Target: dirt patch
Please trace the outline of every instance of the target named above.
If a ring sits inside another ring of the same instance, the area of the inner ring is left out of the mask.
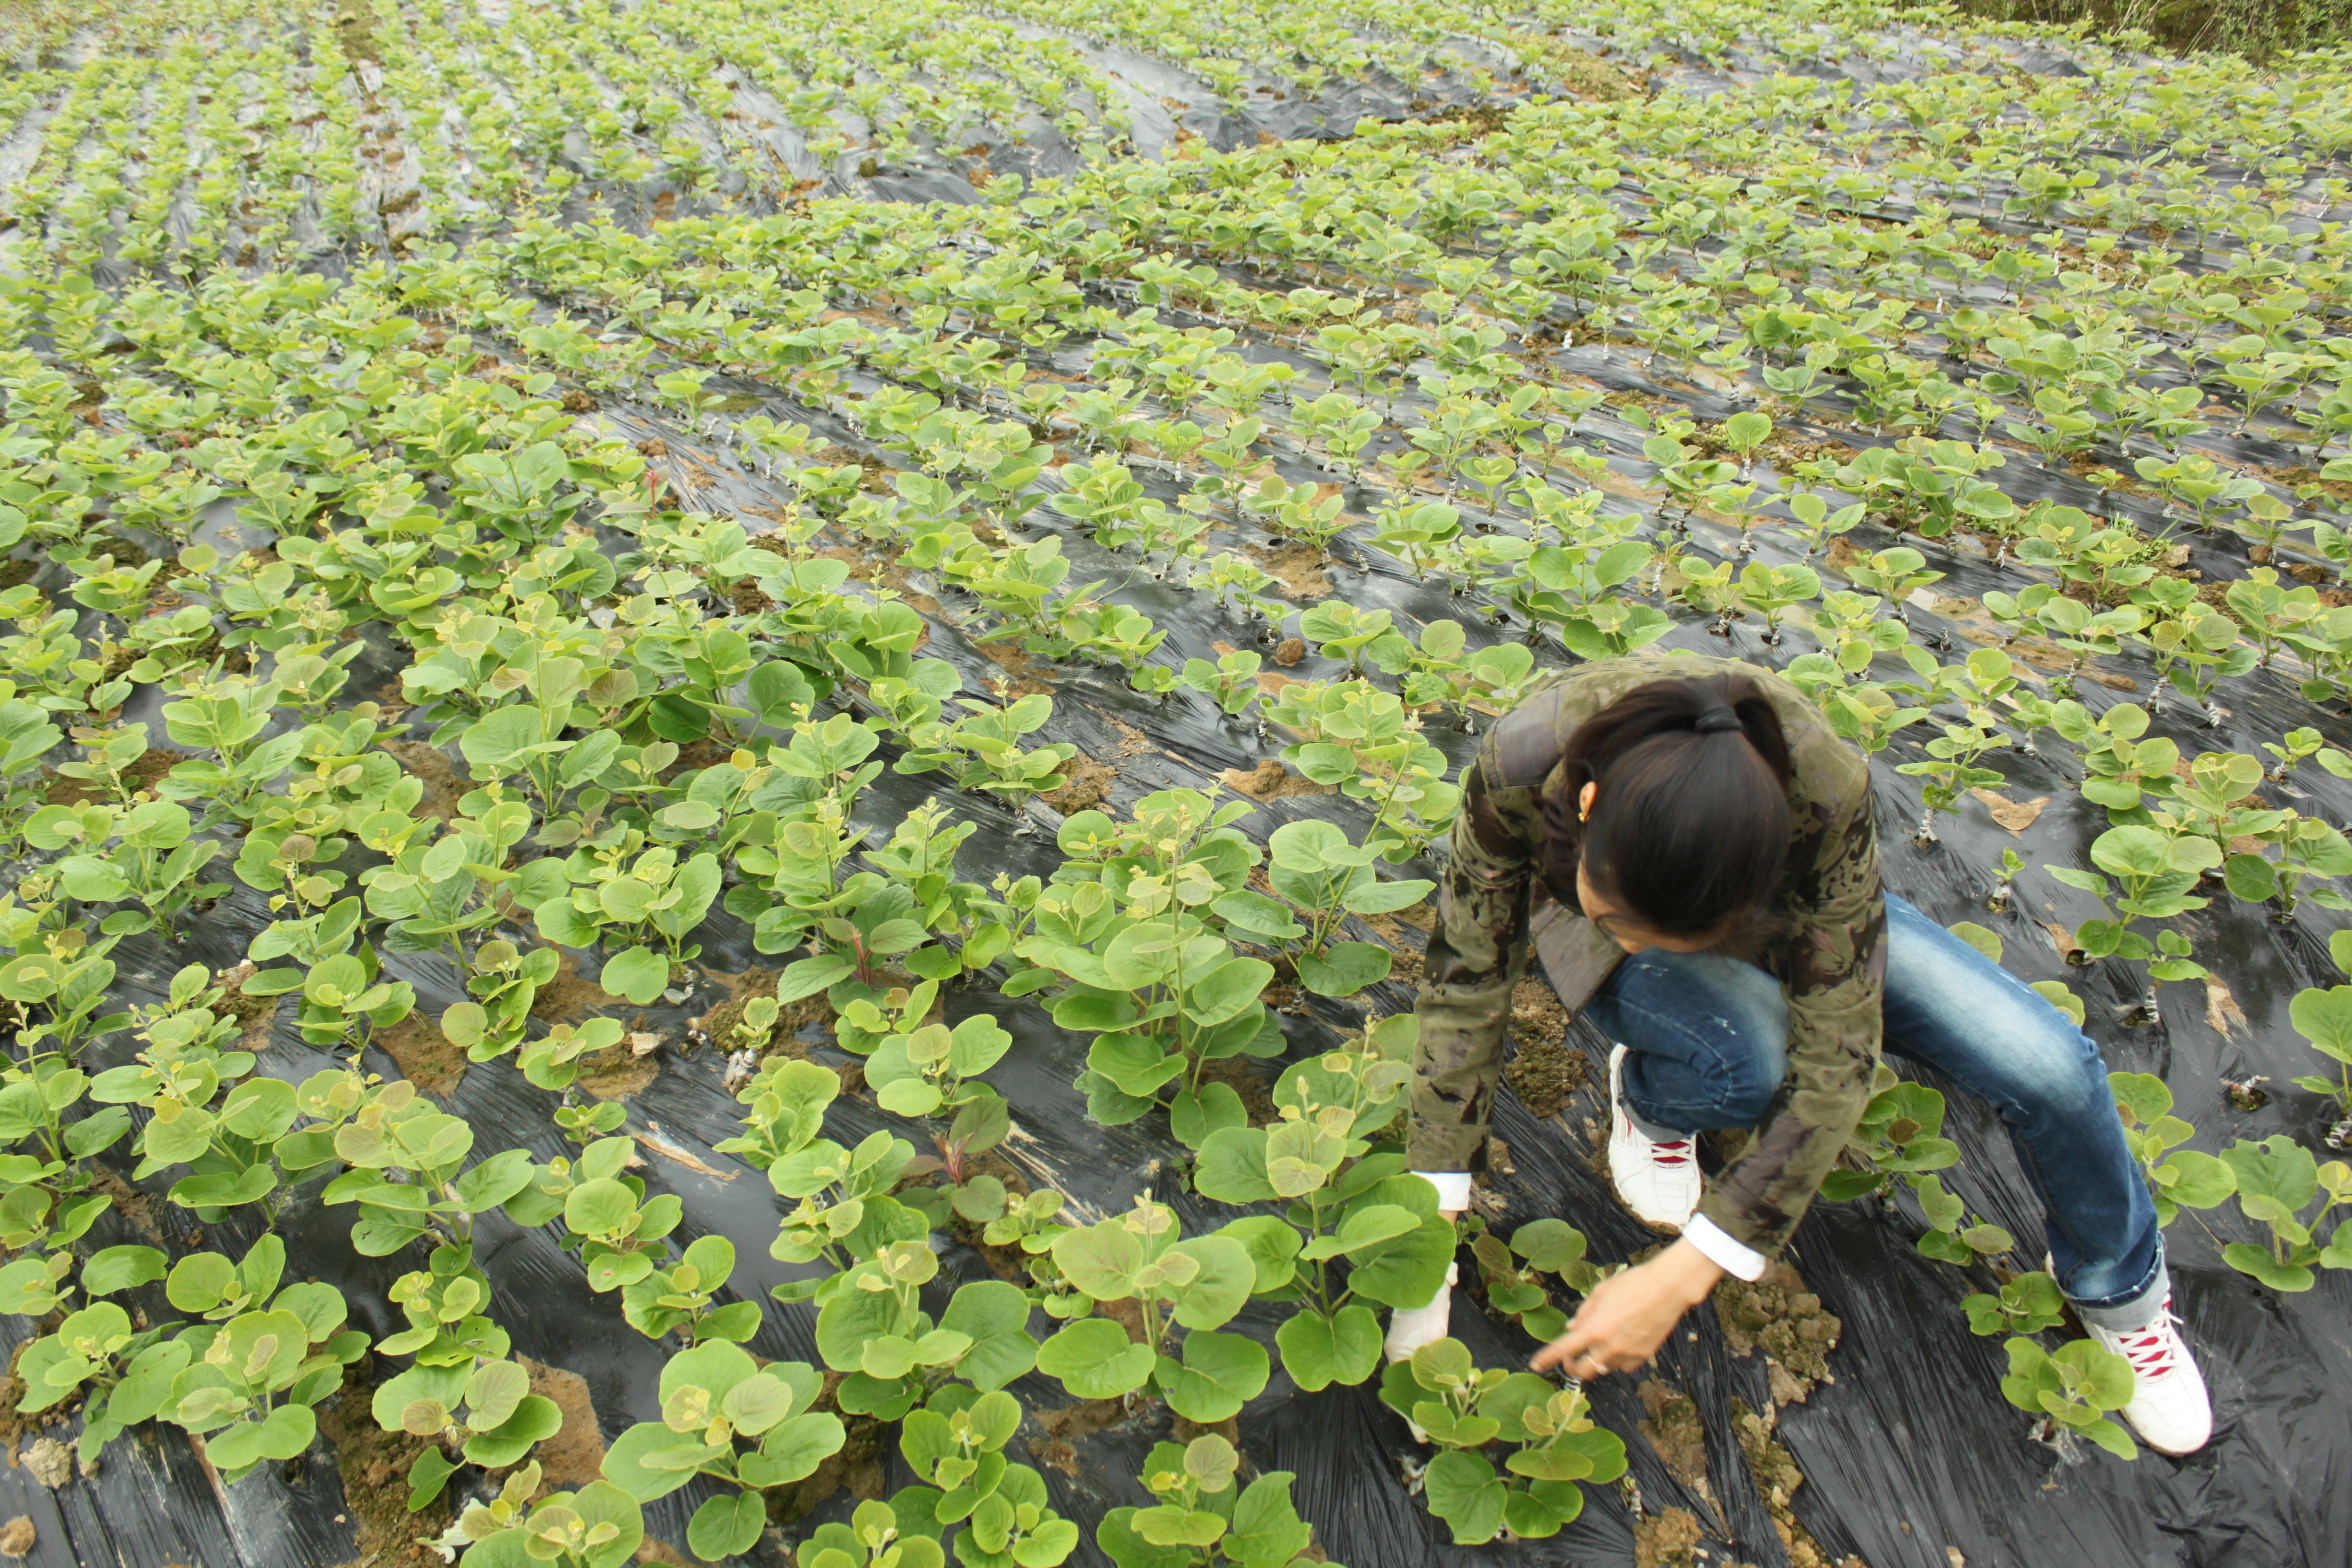
[[[1754,1284],[1728,1277],[1717,1287],[1713,1298],[1718,1320],[1733,1352],[1743,1357],[1760,1348],[1765,1355],[1774,1405],[1805,1401],[1813,1387],[1834,1380],[1825,1360],[1842,1335],[1842,1320],[1825,1310],[1818,1296],[1806,1290],[1800,1275],[1786,1263],[1776,1262]]]
[[[258,1051],[266,1046],[269,1030],[281,1002],[280,997],[247,995],[242,989],[243,983],[259,971],[257,966],[248,961],[216,974],[216,979],[224,988],[222,996],[211,1005],[215,1016],[235,1021],[240,1027],[238,1049]]]
[[[1505,1080],[1530,1114],[1542,1120],[1560,1112],[1586,1082],[1590,1067],[1583,1052],[1567,1043],[1570,1017],[1548,985],[1538,979],[1522,978],[1514,992],[1509,1030],[1518,1048],[1505,1070]]]
[[[1102,1399],[1081,1402],[1070,1406],[1041,1410],[1033,1412],[1033,1419],[1052,1439],[1065,1440],[1081,1437],[1116,1425],[1127,1418],[1122,1400]]]
[[[2049,803],[2050,797],[2040,797],[2028,802],[2013,802],[1991,789],[1977,788],[1968,792],[1985,805],[1996,824],[2016,836],[2032,826]]]
[[[532,1016],[551,1023],[573,1021],[610,1007],[621,1000],[607,993],[595,982],[580,975],[576,955],[566,951],[561,953],[557,975],[536,993],[531,1010]]]
[[[1109,797],[1111,787],[1118,777],[1116,771],[1080,753],[1067,759],[1055,770],[1055,775],[1066,781],[1054,790],[1040,792],[1038,799],[1066,817],[1096,807]]]
[[[660,1060],[658,1052],[638,1053],[625,1036],[621,1043],[581,1059],[577,1086],[592,1097],[604,1101],[634,1097],[650,1085],[659,1074]]]
[[[1229,769],[1217,776],[1226,786],[1251,799],[1266,801],[1297,796],[1329,794],[1334,787],[1318,784],[1290,771],[1278,758],[1265,758],[1250,770]]]
[[[1794,1515],[1791,1499],[1805,1479],[1787,1448],[1776,1440],[1771,1414],[1754,1414],[1743,1402],[1735,1399],[1730,1405],[1734,1431],[1754,1483],[1772,1519],[1792,1568],[1865,1568],[1858,1555],[1832,1560]]]
[[[1689,1511],[1678,1507],[1669,1507],[1657,1513],[1636,1520],[1634,1526],[1634,1551],[1637,1568],[1699,1568],[1702,1560],[1698,1554],[1706,1538],[1697,1517]]]
[[[728,987],[730,997],[700,1017],[689,1020],[690,1037],[698,1037],[728,1054],[747,1049],[765,1056],[782,1030],[782,1017],[764,1033],[746,1033],[743,1028],[744,1012],[754,998],[772,995],[779,972],[755,966],[733,976],[705,970],[706,975]]]
[[[335,18],[338,48],[348,62],[380,62],[381,56],[373,37],[376,19],[371,9],[359,4],[337,11]]]
[[[1639,1384],[1638,1393],[1646,1413],[1639,1423],[1640,1432],[1677,1480],[1713,1504],[1713,1495],[1709,1483],[1704,1425],[1693,1398],[1654,1376]]]
[[[429,1016],[414,1012],[393,1026],[375,1031],[371,1041],[393,1058],[403,1076],[425,1095],[440,1097],[453,1092],[465,1074],[469,1063],[464,1051],[448,1040]]]
[[[400,761],[408,774],[423,781],[423,795],[416,809],[418,814],[447,821],[459,816],[458,802],[471,786],[470,779],[461,776],[451,758],[441,750],[424,742],[412,740],[386,740],[380,747]]]
[[[1540,75],[1549,75],[1563,94],[1591,101],[1612,102],[1642,96],[1644,73],[1632,73],[1598,55],[1542,33],[1516,32],[1509,35],[1514,45]]]
[[[1053,687],[1033,656],[1015,640],[1005,638],[975,643],[976,651],[1004,672],[1004,695],[1011,697],[1052,693]]]
[[[1303,542],[1294,542],[1277,549],[1244,545],[1244,552],[1276,579],[1283,593],[1292,600],[1328,597],[1334,590],[1325,570],[1329,562],[1321,549]]]
[[[416,1540],[441,1534],[449,1522],[448,1494],[413,1515],[408,1509],[406,1471],[429,1443],[405,1432],[387,1432],[379,1427],[370,1414],[371,1390],[362,1373],[372,1358],[364,1357],[347,1369],[341,1395],[320,1405],[317,1424],[331,1447],[342,1483],[347,1513],[359,1548],[358,1560],[375,1568],[441,1568],[440,1555]]]
[[[596,1412],[585,1380],[579,1374],[520,1357],[516,1359],[529,1376],[529,1392],[552,1400],[562,1412],[563,1424],[555,1435],[538,1443],[531,1456],[542,1465],[545,1483],[558,1488],[583,1486],[600,1479],[605,1449]]]
[[[23,1559],[32,1552],[37,1540],[37,1532],[29,1516],[19,1514],[0,1526],[0,1554],[13,1559]]]
[[[1293,636],[1284,638],[1278,643],[1271,656],[1273,664],[1285,668],[1294,667],[1303,661],[1307,650],[1304,638]]]
[[[53,1491],[65,1486],[74,1478],[74,1450],[52,1437],[42,1437],[30,1444],[22,1456],[22,1464],[41,1485]]]
[[[152,747],[130,764],[121,775],[125,793],[135,796],[152,791],[158,781],[180,762],[188,759],[187,753]],[[48,804],[79,805],[109,799],[108,795],[87,780],[54,776],[43,794]]]
[[[1252,1127],[1263,1127],[1278,1119],[1269,1084],[1257,1068],[1253,1059],[1242,1054],[1212,1059],[1202,1063],[1200,1078],[1203,1083],[1222,1083],[1234,1089],[1240,1097]]]

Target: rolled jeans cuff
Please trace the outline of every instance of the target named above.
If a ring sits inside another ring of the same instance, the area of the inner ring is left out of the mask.
[[[2083,1323],[2113,1332],[2130,1332],[2147,1327],[2162,1313],[2170,1293],[2169,1273],[2164,1251],[2160,1241],[2147,1280],[2132,1290],[2100,1301],[2088,1301],[2069,1296],[2069,1301]]]

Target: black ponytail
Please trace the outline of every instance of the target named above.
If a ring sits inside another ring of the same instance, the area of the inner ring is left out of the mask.
[[[1767,911],[1781,887],[1792,826],[1785,790],[1792,771],[1786,739],[1770,701],[1746,676],[1726,675],[1695,679],[1664,679],[1635,688],[1576,728],[1564,749],[1558,789],[1544,801],[1546,836],[1542,872],[1555,891],[1572,888],[1580,864],[1590,885],[1657,935],[1680,938],[1729,935]],[[1590,817],[1579,820],[1579,796],[1587,783],[1598,787]]]

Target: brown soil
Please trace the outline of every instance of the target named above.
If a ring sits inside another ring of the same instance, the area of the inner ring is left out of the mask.
[[[561,952],[557,976],[536,993],[531,1010],[532,1016],[552,1023],[578,1020],[611,1006],[621,1000],[607,993],[593,981],[580,976],[576,957],[571,952]]]
[[[1218,1423],[1198,1424],[1179,1415],[1172,1418],[1170,1439],[1179,1444],[1188,1444],[1197,1437],[1213,1434],[1223,1437],[1238,1448],[1242,1440],[1236,1415]]]
[[[2288,488],[2316,486],[2319,491],[2340,504],[2352,503],[2352,482],[2322,479],[2316,470],[2306,467],[2290,468],[2256,468],[2255,471]]]
[[[1278,1119],[1276,1108],[1271,1096],[1271,1087],[1253,1059],[1243,1054],[1209,1060],[1202,1064],[1201,1078],[1204,1083],[1223,1083],[1233,1088],[1240,1097],[1252,1127],[1263,1127]]]
[[[729,988],[729,997],[702,1016],[689,1021],[689,1031],[727,1054],[750,1047],[763,1056],[770,1050],[782,1028],[782,1018],[764,1034],[753,1038],[739,1037],[746,1005],[758,996],[771,995],[779,972],[755,966],[733,976],[706,970],[705,974]]]
[[[257,966],[248,961],[215,976],[224,986],[224,994],[211,1007],[216,1016],[235,1020],[240,1026],[238,1049],[257,1051],[266,1046],[269,1029],[281,1001],[279,997],[249,996],[242,991],[243,982],[257,972]]]
[[[23,1559],[32,1552],[37,1540],[36,1529],[28,1515],[17,1515],[0,1526],[0,1555],[13,1559]]]
[[[1996,824],[2015,835],[2032,826],[2049,803],[2050,797],[2040,797],[2028,802],[2013,802],[1991,789],[1977,788],[1968,792],[1985,805]]]
[[[1076,1479],[1080,1473],[1077,1454],[1073,1445],[1059,1438],[1034,1438],[1027,1441],[1026,1447],[1030,1457],[1040,1465],[1057,1470],[1068,1478]]]
[[[650,1085],[659,1074],[660,1058],[654,1051],[639,1055],[625,1036],[619,1044],[580,1059],[577,1086],[592,1097],[604,1101],[633,1097]]]
[[[153,790],[157,782],[181,761],[187,760],[189,754],[160,748],[150,748],[124,770],[122,780],[125,791],[134,796]],[[43,794],[48,804],[79,805],[109,798],[87,780],[54,776]]]
[[[1278,758],[1266,758],[1250,770],[1229,769],[1219,775],[1220,781],[1237,792],[1252,799],[1266,801],[1296,796],[1328,794],[1334,790],[1332,786],[1318,784],[1290,771]]]
[[[1006,673],[1005,695],[1012,697],[1051,692],[1053,688],[1033,656],[1015,640],[1006,638],[976,643],[976,651]]]
[[[397,1062],[402,1075],[422,1093],[437,1098],[452,1093],[463,1078],[469,1064],[464,1051],[446,1039],[437,1025],[423,1013],[413,1012],[397,1024],[374,1032],[373,1041]]]
[[[1634,1549],[1637,1568],[1700,1568],[1701,1560],[1698,1554],[1706,1538],[1697,1517],[1686,1509],[1669,1507],[1653,1515],[1635,1520],[1634,1528]]]
[[[1558,1114],[1585,1083],[1589,1067],[1583,1052],[1566,1043],[1570,1017],[1548,985],[1538,979],[1522,979],[1514,991],[1510,1030],[1518,1049],[1504,1071],[1506,1082],[1532,1116],[1542,1119]]]
[[[1759,1416],[1736,1398],[1730,1405],[1734,1431],[1758,1491],[1762,1498],[1793,1568],[1865,1568],[1858,1556],[1831,1560],[1796,1517],[1790,1499],[1805,1480],[1788,1449],[1774,1438],[1771,1412]]]
[[[1743,1357],[1760,1348],[1766,1357],[1774,1404],[1804,1401],[1814,1386],[1833,1380],[1826,1359],[1842,1335],[1842,1320],[1824,1309],[1818,1296],[1806,1291],[1801,1277],[1786,1263],[1777,1262],[1754,1284],[1728,1277],[1717,1288],[1713,1297],[1719,1323],[1733,1352]]]
[[[416,811],[421,815],[448,821],[459,816],[458,802],[470,787],[470,780],[461,776],[451,758],[438,748],[415,740],[387,740],[381,747],[402,763],[406,773],[423,781],[423,794]]]
[[[577,1373],[520,1357],[516,1359],[529,1376],[529,1392],[552,1400],[562,1412],[564,1422],[555,1435],[540,1442],[532,1452],[532,1458],[542,1465],[545,1484],[558,1488],[580,1487],[600,1479],[605,1449],[595,1409],[585,1380]]]
[[[382,1431],[370,1414],[370,1389],[363,1373],[371,1358],[363,1357],[346,1370],[342,1393],[318,1407],[319,1428],[334,1453],[361,1561],[373,1568],[440,1568],[440,1556],[416,1539],[439,1535],[449,1523],[448,1493],[414,1515],[408,1511],[406,1471],[428,1443],[407,1433]]]
[[[1244,552],[1276,579],[1283,593],[1293,599],[1314,599],[1328,596],[1335,591],[1325,571],[1327,560],[1323,551],[1303,542],[1293,542],[1276,551],[1257,546],[1244,546]]]
[[[1705,1429],[1693,1398],[1653,1376],[1640,1384],[1637,1392],[1647,1413],[1638,1425],[1641,1433],[1678,1481],[1713,1504],[1708,1474]]]
[[[1120,1399],[1102,1399],[1033,1412],[1033,1418],[1050,1438],[1066,1441],[1114,1426],[1127,1419],[1123,1403]]]
[[[41,1437],[28,1446],[22,1455],[21,1464],[41,1485],[53,1491],[66,1485],[72,1480],[75,1472],[74,1449],[53,1437]]]
[[[1055,771],[1055,775],[1065,780],[1059,787],[1039,794],[1038,798],[1060,814],[1066,816],[1094,808],[1106,800],[1117,777],[1116,771],[1080,753],[1065,760]]]
[[[1303,639],[1296,636],[1283,638],[1272,653],[1272,663],[1284,668],[1296,667],[1304,658],[1307,650]]]

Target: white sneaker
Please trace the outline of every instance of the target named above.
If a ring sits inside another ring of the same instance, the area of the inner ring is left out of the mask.
[[[1701,1200],[1703,1184],[1693,1137],[1656,1142],[1638,1128],[1624,1104],[1621,1089],[1622,1066],[1628,1047],[1614,1045],[1609,1061],[1612,1116],[1608,1153],[1610,1172],[1619,1198],[1638,1220],[1653,1227],[1679,1232],[1695,1213]]]
[[[1383,1354],[1388,1362],[1406,1361],[1421,1347],[1447,1337],[1450,1324],[1450,1309],[1454,1288],[1458,1279],[1458,1264],[1449,1264],[1444,1282],[1430,1303],[1417,1309],[1393,1308]]]
[[[2116,1331],[2086,1324],[2093,1338],[2106,1348],[2124,1356],[2134,1370],[2134,1395],[2121,1414],[2149,1447],[2169,1455],[2184,1455],[2200,1449],[2210,1437],[2212,1421],[2208,1387],[2171,1311],[2168,1294],[2155,1321],[2138,1330]]]

